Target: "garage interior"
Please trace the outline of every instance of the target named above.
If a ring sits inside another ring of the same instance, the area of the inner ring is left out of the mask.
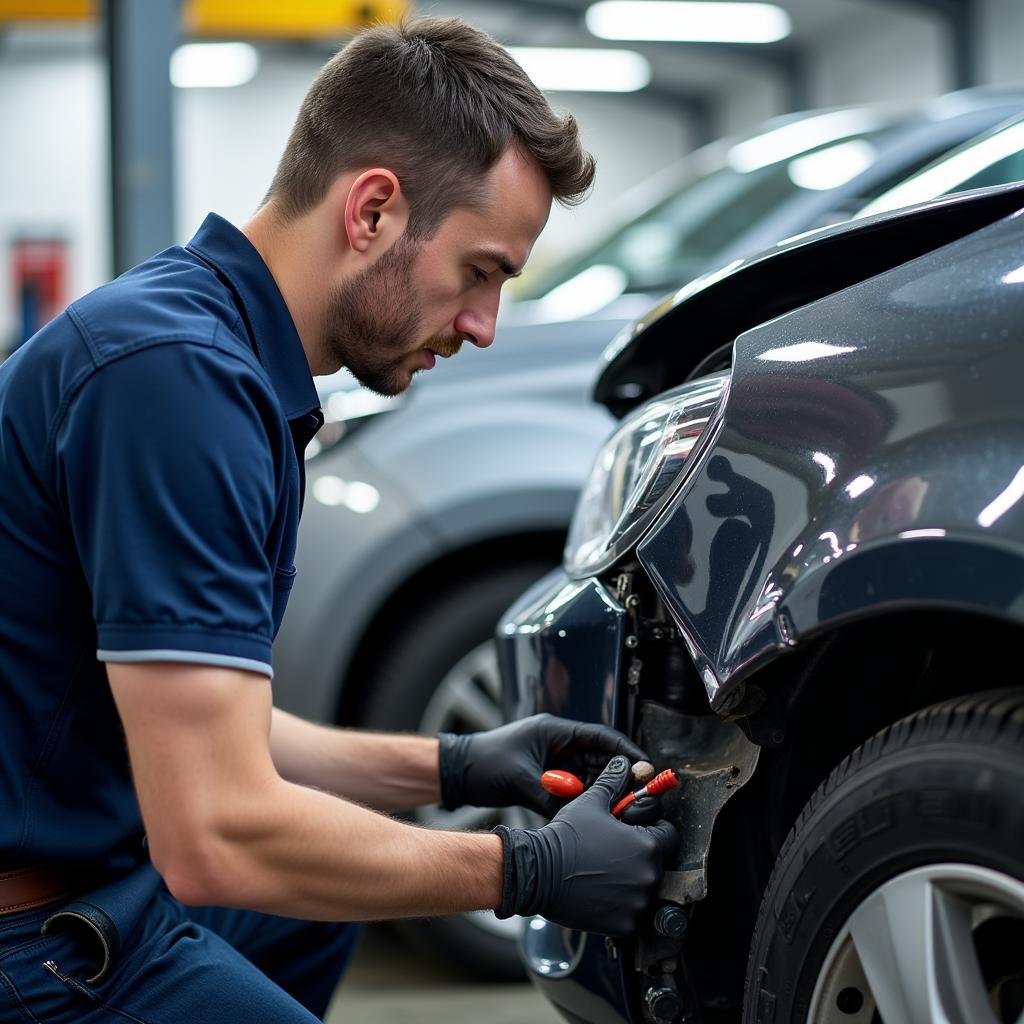
[[[187,241],[209,210],[241,225],[261,204],[302,97],[321,65],[363,25],[415,15],[464,18],[510,48],[555,106],[573,112],[599,168],[592,196],[576,209],[555,208],[522,279],[509,289],[512,322],[518,293],[533,299],[532,289],[638,217],[680,172],[792,123],[791,114],[869,110],[886,119],[924,111],[955,111],[973,95],[1023,95],[1024,5],[1020,0],[775,0],[765,41],[742,40],[743,18],[736,39],[658,39],[624,0],[626,29],[601,26],[602,6],[583,0],[444,0],[422,5],[396,0],[336,4],[304,0],[242,4],[212,0],[0,0],[0,135],[6,156],[0,175],[0,362],[73,300],[169,245]],[[326,1018],[331,1023],[489,1020],[494,1024],[530,1024],[563,1019],[526,980],[488,978],[430,946],[429,937],[374,925]],[[389,630],[433,584],[422,574],[382,600],[362,646],[352,654],[352,674],[367,680]],[[319,506],[343,507],[358,517],[377,508],[379,485],[361,491],[335,473],[317,478],[311,462],[310,489]],[[559,559],[563,535],[553,526],[516,535],[512,562],[536,560],[537,574]],[[338,711],[334,694],[289,698],[294,710],[347,724],[375,724],[366,708]],[[442,571],[457,575],[492,551],[482,537],[478,545],[450,558]],[[853,216],[856,204],[822,215],[808,230]],[[346,411],[335,422],[356,424],[365,414]],[[613,425],[604,417],[592,425],[596,436]]]

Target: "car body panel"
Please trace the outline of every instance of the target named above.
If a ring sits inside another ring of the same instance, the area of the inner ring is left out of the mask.
[[[520,951],[534,984],[569,1021],[587,1021],[593,1024],[631,1024],[633,1018],[624,996],[627,989],[625,981],[625,960],[617,945],[609,944],[603,936],[574,931],[554,924],[539,916],[529,920],[520,942]]]
[[[600,581],[573,582],[560,570],[553,571],[526,592],[504,616],[499,647],[499,660],[506,685],[503,692],[504,707],[510,720],[541,711],[565,717],[614,724],[618,705],[626,611]],[[575,681],[586,680],[585,687]]]
[[[296,556],[297,575],[282,628],[273,651],[275,705],[312,720],[334,722],[336,713],[340,678],[358,640],[362,636],[375,610],[404,579],[435,557],[439,541],[428,520],[420,514],[405,488],[395,483],[349,444],[334,454],[324,471],[307,474],[307,491]],[[356,512],[344,504],[326,504],[318,495],[322,479],[358,482],[375,489],[379,501],[371,513]],[[345,572],[322,571],[322,567],[344,566]],[[402,538],[400,546],[393,543],[396,535]]]
[[[498,650],[504,685],[502,702],[509,721],[542,711],[579,720],[615,725],[621,700],[621,685],[626,619],[625,609],[605,586],[597,580],[574,582],[559,568],[543,578],[521,596],[504,616],[500,631]],[[601,937],[567,929],[537,916],[531,919],[520,940],[520,952],[532,980],[556,1006],[564,1006],[570,1019],[585,1019],[596,1024],[626,1024],[630,1019],[619,949]]]
[[[618,334],[602,355],[595,374],[594,397],[619,417],[643,401],[695,375],[702,360],[733,341],[744,332],[795,309],[898,266],[1017,211],[1024,202],[1024,182],[949,196],[897,211],[845,223],[781,243],[765,251],[727,265],[687,283]]]
[[[1024,619],[1024,505],[1010,503],[1024,492],[1024,410],[1018,384],[1024,377],[1024,250],[1020,217],[1013,216],[896,269],[791,312],[736,339],[732,382],[721,432],[667,515],[637,553],[697,654],[696,663],[716,707],[727,699],[729,689],[761,658],[828,624],[885,607],[945,604]],[[993,548],[1003,569],[993,580],[985,571]]]

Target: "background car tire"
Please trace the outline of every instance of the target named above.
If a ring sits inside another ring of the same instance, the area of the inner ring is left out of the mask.
[[[933,989],[955,1020],[984,1022],[1024,1019],[1024,704],[1024,689],[975,695],[926,709],[877,734],[840,764],[810,800],[783,846],[760,910],[748,964],[744,1017],[747,1024],[794,1022],[859,1024],[916,1022],[942,1019],[926,993],[928,958],[914,962],[930,945]],[[984,1005],[994,992],[1004,1017]]]
[[[529,563],[503,568],[460,582],[408,621],[396,624],[394,646],[373,677],[362,723],[369,728],[435,733],[439,731],[473,731],[501,724],[493,634],[500,616],[525,589],[551,569],[549,563]],[[420,948],[442,956],[483,981],[513,981],[525,977],[518,955],[514,923],[498,922],[489,912],[395,923],[398,930]],[[486,829],[501,821],[520,826],[528,823],[526,812],[514,809],[502,812],[468,809],[451,815],[436,807],[416,812],[416,819],[439,827]]]

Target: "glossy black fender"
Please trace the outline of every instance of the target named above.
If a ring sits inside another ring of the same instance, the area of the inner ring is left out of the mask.
[[[786,648],[837,623],[894,608],[952,607],[1024,622],[1024,216],[1014,214],[899,266],[801,307],[738,336],[734,345],[732,382],[721,431],[666,514],[640,545],[637,554],[682,631],[716,710],[727,706],[739,680]]]

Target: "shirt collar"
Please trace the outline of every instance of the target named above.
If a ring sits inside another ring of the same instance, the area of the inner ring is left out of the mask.
[[[305,417],[319,408],[320,403],[305,354],[293,320],[274,278],[260,254],[245,235],[233,225],[215,213],[210,213],[186,247],[214,267],[234,293],[260,362],[267,371],[287,419],[292,420]]]

